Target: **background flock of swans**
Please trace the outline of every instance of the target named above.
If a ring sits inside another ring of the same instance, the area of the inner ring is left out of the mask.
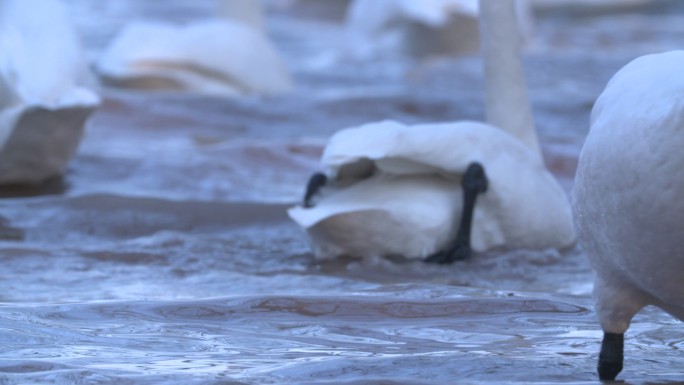
[[[644,56],[628,64],[612,78],[594,106],[591,116],[591,129],[580,158],[572,202],[545,165],[536,134],[519,53],[535,31],[531,8],[559,6],[560,1],[430,0],[419,4],[412,0],[356,0],[349,5],[345,51],[357,60],[398,51],[420,58],[437,54],[463,54],[484,47],[487,122],[470,121],[409,125],[387,120],[342,130],[331,137],[323,153],[320,170],[327,178],[312,194],[310,204],[293,207],[288,214],[305,229],[317,258],[400,256],[425,259],[445,249],[456,235],[464,210],[463,174],[473,162],[483,166],[489,184],[475,202],[470,246],[476,253],[495,248],[564,249],[579,241],[596,272],[595,289],[596,309],[604,335],[599,361],[600,379],[614,379],[622,369],[624,335],[633,317],[643,306],[656,305],[681,320],[684,316],[684,259],[677,231],[684,220],[684,207],[678,197],[684,186],[678,174],[681,161],[682,102],[684,53],[680,51]],[[91,67],[63,4],[57,0],[7,0],[0,3],[0,184],[39,183],[64,173],[85,131],[86,122],[100,103],[98,79],[106,87],[203,93],[220,97],[287,94],[295,85],[283,59],[268,37],[259,3],[248,0],[223,1],[216,18],[185,26],[142,21],[124,28]],[[594,6],[607,6],[607,2],[585,1]]]

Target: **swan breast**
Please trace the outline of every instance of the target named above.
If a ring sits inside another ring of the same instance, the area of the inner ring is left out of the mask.
[[[681,176],[681,166],[684,161],[684,109],[684,77],[679,75],[684,64],[684,51],[674,51],[663,54],[649,55],[633,60],[613,77],[598,100],[592,112],[592,125],[580,158],[574,196],[574,207],[578,230],[584,247],[594,268],[603,279],[625,283],[645,292],[659,300],[674,306],[684,307],[684,281],[680,278],[684,272],[684,243],[681,232],[684,228],[684,180]]]

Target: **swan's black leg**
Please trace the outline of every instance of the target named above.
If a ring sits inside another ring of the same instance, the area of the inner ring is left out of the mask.
[[[313,206],[311,201],[314,196],[318,193],[323,186],[325,186],[328,180],[327,176],[322,173],[314,173],[310,178],[307,184],[306,190],[303,201],[303,205],[305,208],[309,208]]]
[[[469,258],[471,253],[470,243],[473,214],[474,208],[478,194],[483,193],[487,190],[488,182],[483,166],[477,162],[473,162],[467,168],[462,180],[462,184],[464,195],[463,209],[458,231],[454,241],[443,250],[426,258],[425,262],[446,264],[459,260],[463,260]]]
[[[599,379],[602,381],[613,381],[621,371],[623,366],[624,334],[608,333],[604,333],[599,356],[598,369]]]

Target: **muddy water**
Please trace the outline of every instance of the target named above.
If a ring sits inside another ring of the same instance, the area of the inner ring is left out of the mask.
[[[0,199],[1,226],[0,261],[0,383],[173,384],[279,384],[592,383],[600,335],[590,299],[591,273],[580,250],[492,252],[447,267],[400,260],[344,260],[322,263],[313,260],[301,231],[286,218],[285,209],[301,197],[303,183],[315,169],[324,140],[336,129],[385,118],[416,122],[482,118],[481,67],[477,57],[416,63],[395,59],[362,64],[339,60],[336,49],[343,32],[331,14],[316,20],[310,13],[326,11],[319,7],[302,11],[306,18],[286,9],[271,10],[268,28],[293,69],[299,87],[290,96],[233,100],[174,94],[148,94],[103,88],[104,101],[65,180],[53,185],[48,195]],[[654,7],[592,16],[572,9],[548,11],[538,16],[537,37],[525,57],[533,104],[548,165],[569,191],[591,104],[611,74],[628,60],[640,54],[676,48],[684,44],[684,9],[680,2],[664,2]],[[652,308],[639,314],[628,335],[626,369],[621,377],[635,383],[684,381],[684,336],[680,323]],[[211,2],[133,0],[110,2],[71,0],[72,9],[93,58],[118,27],[142,16],[181,21],[209,16],[214,8]]]

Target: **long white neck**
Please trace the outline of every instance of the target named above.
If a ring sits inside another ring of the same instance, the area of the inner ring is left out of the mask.
[[[259,30],[263,30],[264,25],[262,8],[260,0],[220,0],[219,5],[219,12],[220,16],[242,22],[251,26]]]
[[[536,133],[520,55],[522,40],[521,32],[517,20],[515,0],[479,0],[480,12],[480,26],[484,67],[486,107],[486,119],[488,123],[501,128],[519,139],[541,158],[541,150]]]

